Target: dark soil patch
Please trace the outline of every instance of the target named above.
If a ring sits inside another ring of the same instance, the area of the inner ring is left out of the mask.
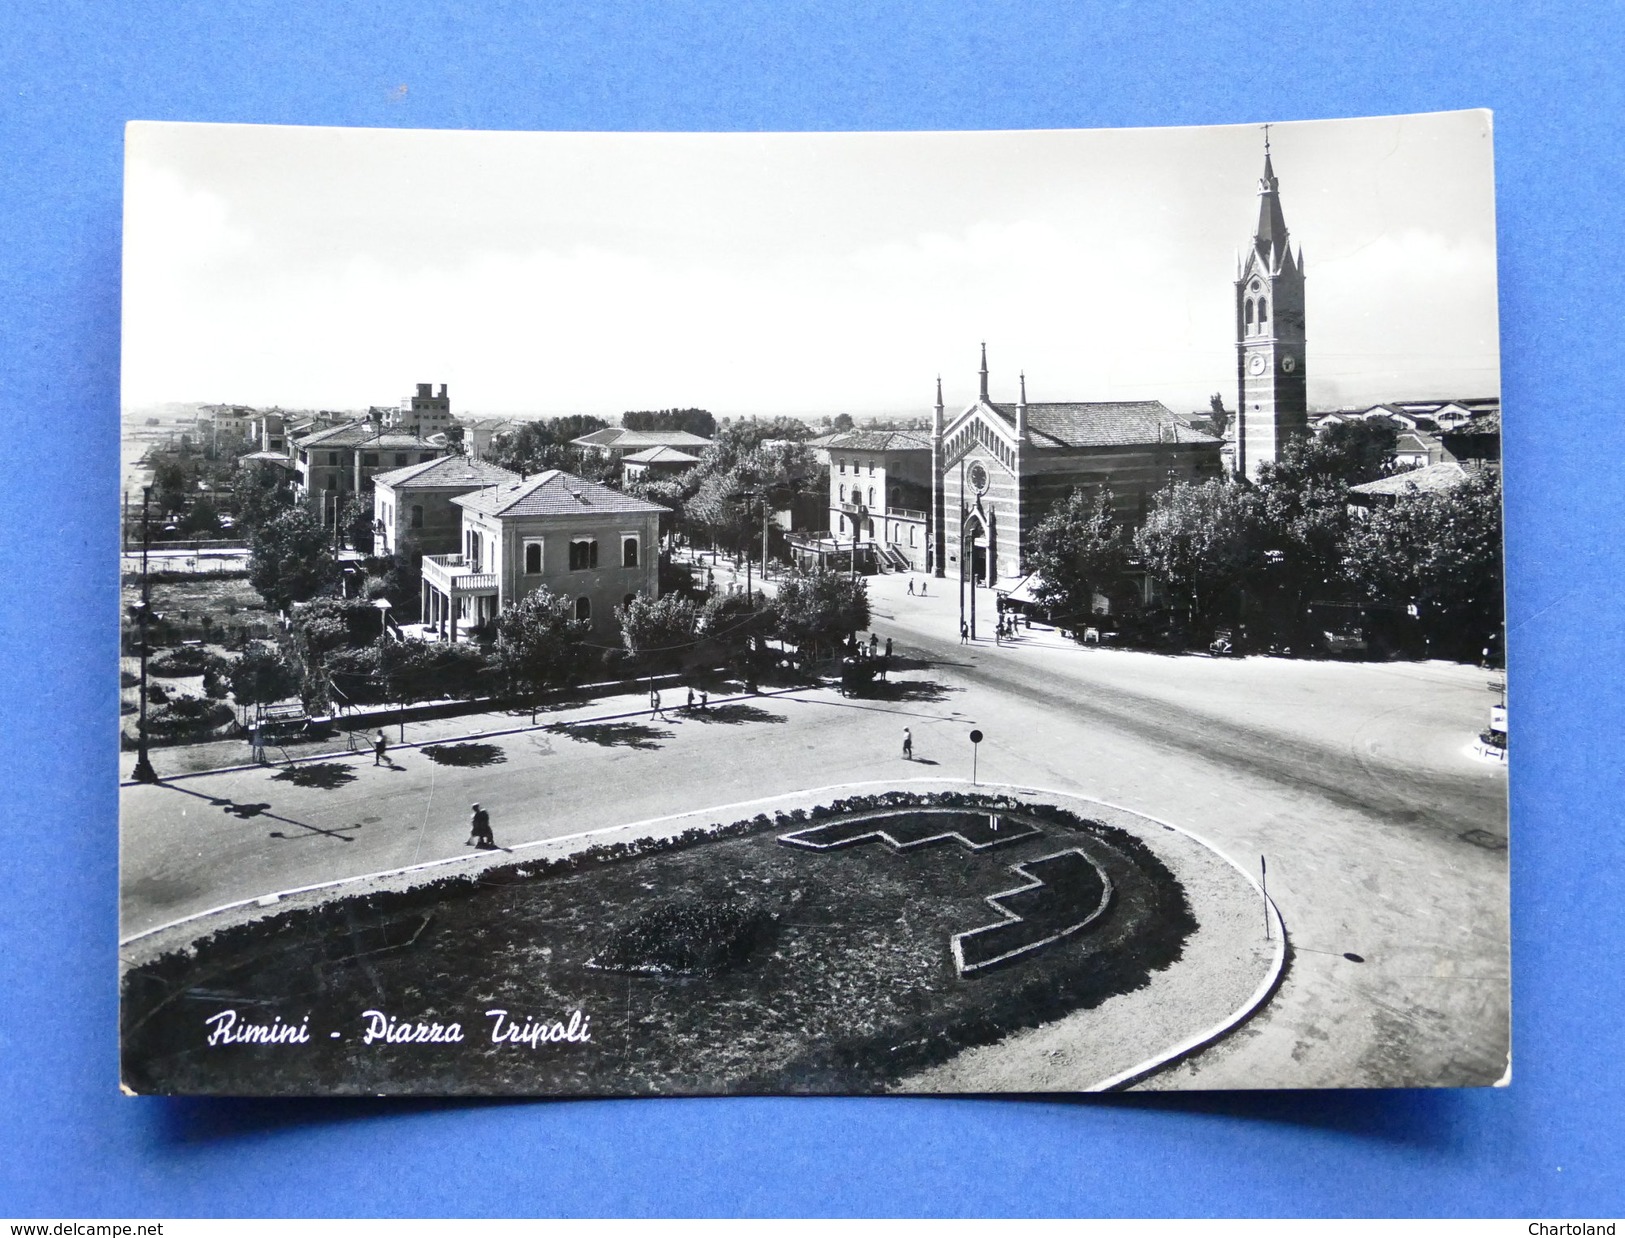
[[[400,892],[354,897],[232,928],[127,974],[122,1008],[124,1079],[136,1091],[229,1094],[347,1093],[612,1095],[722,1093],[871,1092],[957,1053],[1143,986],[1177,958],[1195,926],[1178,882],[1136,837],[1055,808],[971,795],[892,792],[656,842],[613,845],[555,861],[525,860]],[[1010,894],[1057,854],[1077,871],[1044,883],[1065,902],[1100,874],[1111,884],[1107,913],[1014,962],[961,976],[952,957],[954,936],[1004,921],[1012,909],[1048,933],[1066,917]],[[977,850],[954,835],[930,842],[912,813],[891,820],[918,843],[901,849],[877,841],[812,850],[782,843],[779,835],[915,807],[999,813],[1025,835]],[[244,1021],[310,1026],[308,1044],[207,1044],[210,1018],[230,1008]],[[362,1043],[368,1009],[414,1024],[459,1025],[459,1043]],[[545,1035],[534,1044],[494,1041],[499,1010],[509,1026],[541,1026]],[[562,1038],[574,1011],[591,1038]]]
[[[338,762],[324,762],[301,765],[291,765],[284,768],[273,776],[273,780],[289,782],[298,787],[333,790],[355,781],[356,775],[352,766]]]
[[[506,761],[501,747],[488,743],[458,743],[426,746],[420,750],[435,763],[446,766],[473,768],[482,768]]]

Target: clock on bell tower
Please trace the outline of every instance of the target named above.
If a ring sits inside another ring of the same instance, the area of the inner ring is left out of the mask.
[[[1305,352],[1305,279],[1301,247],[1294,257],[1279,198],[1278,181],[1273,171],[1266,126],[1264,171],[1259,183],[1260,206],[1257,227],[1245,256],[1239,260],[1236,283],[1236,334],[1239,384],[1235,468],[1253,479],[1262,463],[1275,461],[1288,438],[1307,433],[1307,398]]]

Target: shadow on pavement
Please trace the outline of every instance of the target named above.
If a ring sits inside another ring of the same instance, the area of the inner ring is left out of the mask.
[[[662,745],[655,741],[672,738],[674,732],[635,722],[602,722],[556,727],[558,731],[579,742],[591,742],[607,747],[624,746],[641,750],[656,750]]]
[[[354,836],[343,831],[360,829],[360,824],[328,829],[270,812],[270,803],[240,804],[234,801],[210,796],[168,783],[162,783],[165,789],[203,800],[229,814],[244,820],[263,816],[271,820],[278,821],[306,832],[301,835],[286,834],[280,831],[272,831],[269,836],[273,838],[292,840],[305,837],[329,837],[345,842],[355,842]]]
[[[482,768],[505,762],[503,751],[499,746],[489,743],[456,743],[424,746],[420,751],[437,765],[468,768]]]
[[[787,716],[773,713],[753,705],[734,703],[692,710],[683,709],[683,719],[710,724],[717,723],[734,725],[753,722],[782,724],[787,722]]]
[[[273,780],[288,782],[298,787],[328,790],[334,790],[355,780],[356,775],[352,766],[336,762],[322,762],[303,765],[288,766],[273,775]]]

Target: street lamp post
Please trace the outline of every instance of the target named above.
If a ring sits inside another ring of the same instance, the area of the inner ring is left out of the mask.
[[[853,530],[853,545],[851,559],[852,576],[855,581],[858,574],[858,542],[860,533],[867,518],[868,512],[867,506],[859,502],[855,508]]]
[[[967,576],[969,580],[970,602],[968,632],[971,640],[976,640],[976,584],[974,574],[974,552],[981,529],[977,514],[973,511],[966,516],[962,524],[961,539],[960,602],[961,626],[965,627],[966,615],[965,599]],[[976,527],[972,528],[972,520],[977,521]]]
[[[148,750],[147,717],[147,697],[148,627],[150,611],[150,588],[148,572],[148,555],[150,543],[150,530],[148,512],[151,490],[151,485],[143,487],[142,525],[142,595],[138,610],[140,671],[138,705],[138,757],[133,774],[134,780],[143,783],[156,783],[160,780],[150,761]]]

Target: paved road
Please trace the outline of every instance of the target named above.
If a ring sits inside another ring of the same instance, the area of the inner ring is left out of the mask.
[[[370,755],[339,761],[333,787],[297,786],[260,769],[124,790],[124,932],[128,934],[232,900],[461,852],[471,801],[489,809],[499,842],[508,844],[834,783],[904,776],[969,776],[971,725],[987,733],[978,764],[986,779],[1074,791],[1182,824],[1249,864],[1267,855],[1271,885],[1296,949],[1285,985],[1261,1018],[1152,1086],[1291,1086],[1480,1082],[1502,1073],[1507,1023],[1506,853],[1463,838],[1473,830],[1505,834],[1505,774],[1466,752],[1491,700],[1483,672],[1440,664],[1382,665],[1182,658],[1078,648],[1040,631],[1008,647],[959,645],[956,597],[907,598],[902,577],[871,581],[876,629],[919,664],[900,675],[899,700],[844,700],[829,690],[800,692],[717,709],[709,717],[627,720],[493,739],[500,761],[482,768],[438,767],[413,749],[397,749],[398,767],[373,769]],[[903,725],[913,728],[917,763],[899,758]]]

